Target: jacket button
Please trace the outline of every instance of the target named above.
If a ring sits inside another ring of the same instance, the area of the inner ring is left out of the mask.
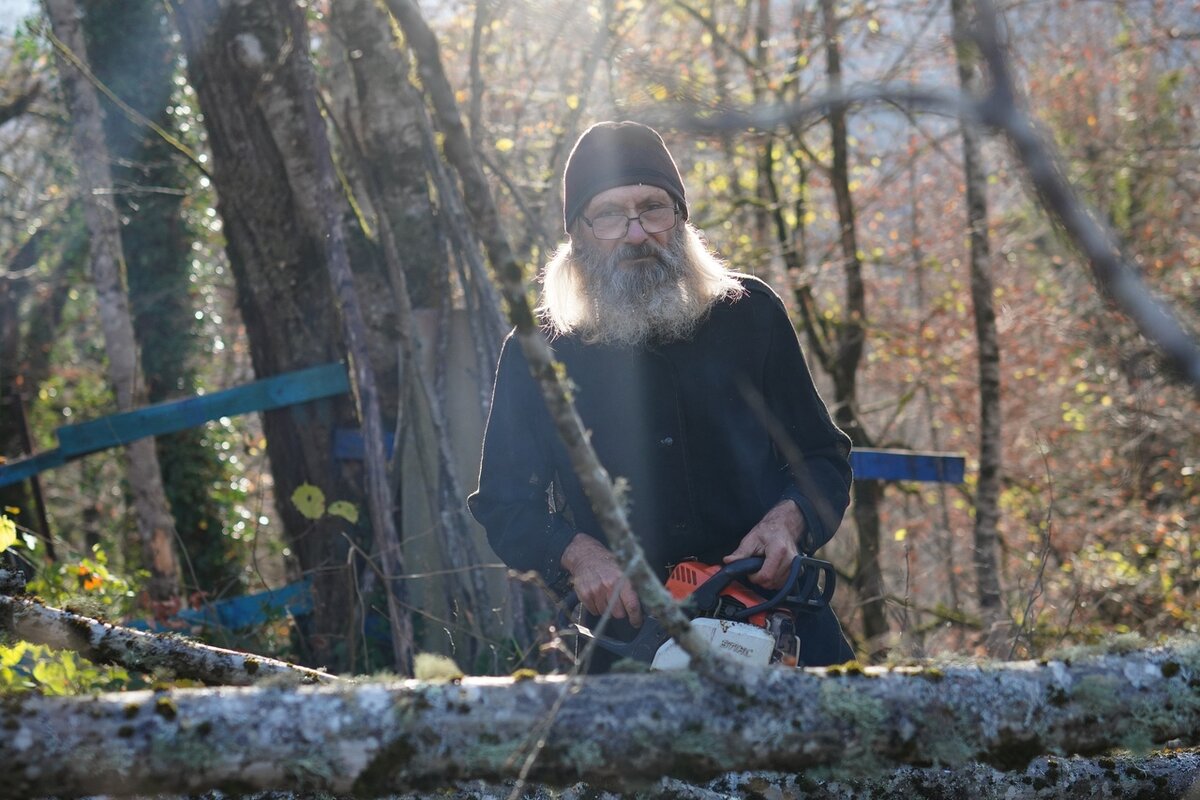
[[[660,440],[660,444],[664,446],[669,447],[674,444],[674,440],[672,436],[667,436]]]

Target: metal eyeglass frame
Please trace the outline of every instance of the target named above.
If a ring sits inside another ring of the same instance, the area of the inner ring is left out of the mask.
[[[580,213],[580,217],[592,230],[593,235],[596,239],[609,241],[622,239],[628,234],[629,226],[632,221],[637,220],[646,234],[657,234],[673,229],[678,223],[680,215],[680,210],[676,204],[670,207],[673,214],[671,223],[665,227],[652,230],[648,229],[643,218],[645,214],[663,210],[667,207],[650,209],[632,217],[614,213],[598,215],[597,220],[601,217],[621,217],[625,223],[619,235],[602,237],[597,234],[593,221]]]

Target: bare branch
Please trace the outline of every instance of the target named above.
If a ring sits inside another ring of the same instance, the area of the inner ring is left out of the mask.
[[[1114,234],[1090,213],[1059,167],[1056,152],[1005,88],[1008,74],[1006,66],[998,85],[994,73],[992,91],[982,99],[919,85],[864,86],[830,91],[804,102],[768,105],[751,109],[703,113],[687,108],[665,117],[662,111],[648,110],[643,116],[650,120],[703,134],[725,133],[736,130],[769,129],[800,125],[836,112],[869,105],[886,104],[902,107],[910,112],[956,116],[965,121],[993,129],[1002,134],[1016,152],[1046,213],[1059,223],[1087,259],[1098,284],[1137,325],[1140,331],[1160,348],[1169,362],[1191,383],[1200,389],[1200,348],[1191,334],[1143,284],[1136,268],[1124,256]],[[991,70],[1008,63],[986,36],[978,43]]]
[[[75,652],[94,663],[117,665],[140,673],[169,672],[179,679],[199,680],[207,684],[246,686],[268,677],[286,677],[302,683],[331,683],[340,679],[329,674],[269,658],[213,647],[176,636],[149,633],[111,624],[70,612],[46,606],[33,599],[0,595],[0,631],[28,642]],[[15,582],[5,582],[4,572],[0,571],[0,590],[17,588]]]

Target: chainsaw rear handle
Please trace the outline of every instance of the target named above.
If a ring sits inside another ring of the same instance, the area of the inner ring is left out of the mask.
[[[745,609],[734,614],[732,618],[737,621],[745,620],[756,614],[784,605],[794,611],[816,611],[828,606],[836,588],[836,571],[830,562],[805,556],[796,556],[790,566],[788,578],[783,586],[774,596],[760,604]]]

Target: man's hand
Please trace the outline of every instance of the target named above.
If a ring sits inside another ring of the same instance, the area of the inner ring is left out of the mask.
[[[612,552],[597,540],[583,533],[578,533],[564,551],[560,563],[571,574],[573,587],[585,608],[594,615],[602,616],[615,592],[617,598],[613,604],[612,614],[613,618],[628,618],[632,625],[639,628],[642,623],[642,612],[638,598],[630,583],[625,579],[621,568]]]
[[[799,554],[798,543],[805,528],[804,518],[793,501],[785,499],[770,510],[763,518],[743,539],[735,550],[723,560],[728,563],[744,558],[760,555],[764,557],[764,566],[756,573],[749,576],[749,580],[765,588],[772,589],[782,588],[788,576],[789,569],[795,557]]]

